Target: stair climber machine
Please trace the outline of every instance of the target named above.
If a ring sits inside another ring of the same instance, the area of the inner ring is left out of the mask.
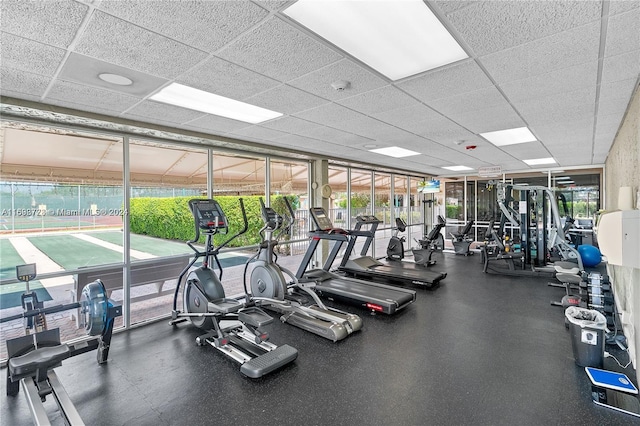
[[[358,316],[326,307],[315,292],[307,287],[308,284],[300,284],[292,272],[277,264],[277,256],[274,251],[278,243],[278,238],[293,223],[294,213],[287,199],[284,199],[290,214],[285,217],[278,215],[274,209],[265,206],[264,201],[260,197],[261,212],[264,225],[260,232],[262,239],[257,253],[248,260],[245,266],[244,283],[247,298],[259,306],[282,314],[281,320],[285,322],[333,341],[341,340],[362,328],[362,319]],[[250,277],[250,293],[247,286],[247,271],[249,264],[253,266]],[[292,280],[289,286],[285,274]]]
[[[403,285],[420,285],[430,288],[438,285],[440,281],[446,277],[446,273],[429,270],[424,267],[431,255],[419,257],[424,263],[379,259],[366,255],[374,239],[376,230],[381,221],[372,215],[361,215],[356,218],[356,225],[353,231],[348,231],[348,242],[339,270],[348,276]],[[350,258],[354,250],[358,237],[365,237],[365,241],[360,253],[360,257]],[[363,225],[368,226],[367,230],[362,229]]]
[[[307,251],[297,272],[296,277],[300,283],[311,283],[314,291],[322,297],[362,307],[374,313],[379,312],[387,314],[394,314],[415,301],[416,295],[415,291],[347,277],[331,272],[331,267],[343,244],[348,242],[348,231],[338,228],[334,228],[323,207],[315,207],[310,209],[310,214],[314,228],[310,233],[311,239]],[[321,241],[331,241],[333,245],[324,263],[322,268],[307,269]]]
[[[70,425],[85,425],[79,413],[54,371],[64,360],[97,349],[97,362],[104,365],[107,361],[115,319],[122,315],[122,305],[108,298],[104,284],[99,280],[89,283],[83,287],[80,301],[62,305],[46,306],[37,300],[37,294],[29,290],[29,281],[36,278],[36,264],[16,265],[17,279],[26,283],[26,290],[22,297],[23,313],[1,318],[0,322],[7,322],[23,318],[26,336],[6,340],[8,356],[6,390],[7,396],[17,396],[21,386],[26,397],[35,425],[51,425],[48,410],[44,405],[47,397],[52,395],[58,407],[59,413],[64,423]],[[89,336],[96,336],[87,340],[62,344],[59,329],[47,329],[45,315],[72,309],[77,310],[81,325]]]
[[[221,281],[222,269],[218,256],[220,250],[236,238],[247,231],[248,224],[243,201],[240,197],[239,201],[244,223],[243,229],[215,248],[213,240],[214,234],[227,234],[229,225],[220,204],[215,199],[193,199],[188,202],[195,222],[195,238],[187,243],[195,253],[194,258],[180,274],[174,295],[171,326],[187,320],[207,333],[196,338],[196,343],[200,345],[209,344],[229,358],[240,364],[240,372],[249,378],[258,378],[277,370],[295,360],[298,353],[296,349],[288,345],[277,346],[268,341],[268,333],[262,330],[263,326],[273,322],[273,318],[264,311],[248,302],[226,297]],[[193,245],[199,240],[201,231],[206,235],[205,249],[201,251]],[[178,298],[185,275],[182,311],[178,310]],[[191,267],[203,257],[202,266],[190,271]],[[211,268],[212,262],[218,267],[219,275]]]

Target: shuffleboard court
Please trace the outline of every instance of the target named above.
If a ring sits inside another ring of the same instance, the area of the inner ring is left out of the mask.
[[[148,236],[135,234],[131,234],[131,247],[132,249],[151,254],[158,257],[175,255],[192,252],[185,243],[174,241],[170,241]],[[123,246],[123,233],[119,231],[111,231],[107,232],[100,232],[90,233],[91,236],[113,244]]]
[[[18,253],[8,239],[0,239],[0,279],[11,279],[16,277],[16,265],[24,264],[25,263],[22,257]]]
[[[29,237],[28,240],[42,252],[66,270],[76,269],[82,267],[124,262],[122,254],[86,241],[81,240],[70,235],[56,235],[54,236],[43,236]]]

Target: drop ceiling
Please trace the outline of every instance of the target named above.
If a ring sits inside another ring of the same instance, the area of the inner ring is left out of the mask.
[[[0,91],[6,118],[6,106],[27,104],[51,111],[57,107],[192,132],[278,151],[290,149],[349,162],[441,176],[458,175],[441,167],[463,165],[476,169],[497,165],[504,171],[526,171],[540,168],[523,164],[522,159],[553,157],[562,168],[603,164],[640,77],[640,0],[580,1],[425,1],[464,49],[470,58],[394,82],[292,21],[283,12],[292,1],[139,1],[123,0],[49,1],[1,0]],[[282,117],[254,125],[152,101],[148,98],[172,81],[283,113]],[[477,134],[528,125],[538,141],[496,148]],[[369,148],[397,146],[421,153],[412,157],[392,158],[369,152]],[[118,86],[103,82],[96,75],[107,72],[125,76],[135,81],[132,86]],[[348,89],[337,92],[330,83],[348,81]]]

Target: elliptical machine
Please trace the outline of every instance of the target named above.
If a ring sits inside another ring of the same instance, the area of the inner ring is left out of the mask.
[[[405,254],[404,249],[404,244],[406,240],[405,236],[397,236],[401,232],[405,232],[406,228],[406,223],[401,217],[396,217],[395,221],[396,225],[393,229],[392,236],[389,241],[386,252],[388,260],[396,261],[400,261],[404,259]]]
[[[282,314],[280,320],[333,341],[342,340],[352,333],[362,328],[362,321],[359,316],[326,307],[314,291],[299,283],[295,275],[287,269],[277,264],[277,256],[274,251],[278,243],[278,236],[282,235],[285,230],[289,229],[294,217],[294,212],[288,200],[284,199],[290,214],[287,218],[277,214],[275,210],[270,207],[266,207],[262,198],[260,198],[261,212],[264,225],[260,231],[261,241],[257,253],[250,258],[245,265],[244,284],[247,299],[258,305]],[[247,285],[248,266],[253,265],[250,276],[250,292]],[[292,279],[288,285],[285,275]],[[310,299],[313,304],[306,304]]]
[[[247,231],[248,224],[243,201],[240,197],[239,201],[244,223],[243,229],[215,248],[213,241],[214,235],[228,233],[228,224],[227,219],[219,203],[213,199],[191,199],[189,204],[195,223],[195,238],[186,244],[195,252],[194,258],[180,274],[174,295],[171,325],[189,320],[195,326],[208,332],[196,338],[197,345],[209,344],[228,357],[240,364],[240,372],[251,378],[259,378],[282,367],[296,359],[298,353],[296,349],[288,345],[277,346],[268,341],[269,335],[260,329],[273,321],[273,317],[255,306],[248,306],[248,302],[226,297],[221,281],[222,269],[218,256],[219,251],[233,240]],[[183,311],[177,310],[177,301],[184,276],[187,275],[183,292]],[[201,230],[206,234],[205,250],[201,251],[193,245],[199,240]],[[199,258],[203,258],[202,266],[189,271]],[[218,276],[210,266],[213,260],[219,269]]]

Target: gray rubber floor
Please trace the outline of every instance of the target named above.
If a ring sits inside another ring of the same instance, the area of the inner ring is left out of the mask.
[[[240,375],[238,366],[210,347],[198,347],[193,341],[200,332],[186,323],[174,329],[165,321],[114,335],[108,365],[97,366],[93,352],[67,360],[56,371],[87,425],[488,425],[616,425],[640,423],[631,416],[598,407],[591,402],[589,381],[583,370],[574,363],[569,333],[564,326],[562,308],[550,306],[550,300],[561,298],[563,290],[546,286],[547,279],[510,277],[482,274],[479,256],[465,257],[443,254],[434,269],[448,272],[448,277],[434,290],[419,289],[417,302],[395,316],[373,315],[353,307],[340,306],[363,316],[364,329],[336,344],[278,321],[270,328],[273,343],[293,345],[300,352],[297,361],[282,370],[256,381]],[[24,396],[6,398],[2,379],[1,425],[32,424]],[[635,372],[626,372],[635,381]]]

